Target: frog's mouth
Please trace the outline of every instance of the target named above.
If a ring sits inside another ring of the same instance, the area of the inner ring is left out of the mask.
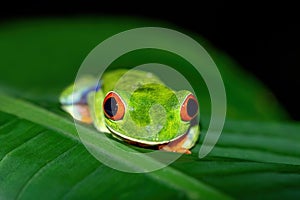
[[[176,140],[180,138],[184,135],[189,133],[190,129],[185,133],[176,137],[171,140],[161,141],[153,141],[143,140],[132,138],[123,134],[119,132],[114,130],[108,126],[106,126],[110,132],[119,138],[119,139],[124,140],[130,143],[134,142],[135,143],[144,145],[149,146],[153,146],[165,144],[169,143]]]

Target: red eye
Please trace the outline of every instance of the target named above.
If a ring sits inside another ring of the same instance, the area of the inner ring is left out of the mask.
[[[180,115],[182,120],[185,121],[189,121],[193,119],[198,113],[198,104],[197,100],[194,95],[190,94],[186,97],[186,98],[181,107]]]
[[[115,121],[120,120],[124,117],[125,111],[125,106],[121,98],[117,93],[113,92],[109,92],[106,96],[103,103],[103,108],[105,116],[110,119],[115,120]]]

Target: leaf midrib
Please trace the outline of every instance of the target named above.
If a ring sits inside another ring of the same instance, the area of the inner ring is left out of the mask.
[[[0,94],[0,111],[8,113],[27,120],[43,126],[53,130],[73,140],[75,140],[81,143],[81,141],[77,135],[77,131],[75,127],[74,123],[62,117],[57,115],[37,106],[25,101],[8,96],[4,94]],[[180,190],[186,193],[191,199],[208,198],[212,199],[229,198],[227,195],[223,194],[212,187],[205,184],[198,180],[170,167],[163,168],[164,169],[149,173],[146,173],[146,175],[169,186]],[[132,167],[144,167],[142,166],[137,166],[137,163],[133,164],[128,158],[124,159],[124,158],[118,155],[113,155],[112,154],[111,159],[115,159],[117,161],[129,164]],[[111,154],[107,145],[108,144],[103,144],[103,146],[97,146],[100,150],[102,152],[106,154]],[[78,127],[86,132],[86,134],[97,134],[96,132],[79,125]],[[156,161],[149,158],[148,163],[153,163],[155,166]],[[124,148],[130,148],[128,147],[124,145]],[[131,147],[129,151],[133,151]]]

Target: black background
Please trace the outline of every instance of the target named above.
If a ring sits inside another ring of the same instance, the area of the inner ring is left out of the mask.
[[[70,1],[60,2],[35,0],[21,2],[11,1],[6,3],[2,2],[0,8],[0,18],[2,22],[10,20],[38,17],[57,17],[85,15],[102,15],[142,17],[152,19],[162,20],[183,28],[200,34],[210,41],[213,45],[227,53],[237,61],[240,65],[260,79],[266,86],[270,88],[278,99],[288,111],[294,120],[300,120],[299,91],[300,82],[299,77],[300,67],[299,63],[300,55],[300,33],[299,29],[300,23],[300,10],[296,3],[292,4],[286,3],[256,3],[243,1],[240,3],[229,3],[225,1],[196,1],[192,3],[188,1],[174,2],[137,1],[136,3],[125,1],[120,2],[112,1],[108,2],[94,1],[84,1],[78,2]]]

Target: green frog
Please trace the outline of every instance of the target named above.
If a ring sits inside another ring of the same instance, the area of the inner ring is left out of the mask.
[[[117,69],[105,72],[102,77],[99,84],[95,77],[87,76],[79,79],[76,83],[76,88],[72,84],[64,90],[60,97],[60,101],[62,108],[78,121],[94,125],[96,129],[102,132],[112,133],[114,137],[131,144],[146,148],[148,147],[173,152],[189,154],[191,153],[190,149],[194,146],[198,139],[200,132],[198,120],[199,108],[198,102],[196,98],[190,91],[186,90],[174,91],[168,87],[153,73],[140,70]]]

